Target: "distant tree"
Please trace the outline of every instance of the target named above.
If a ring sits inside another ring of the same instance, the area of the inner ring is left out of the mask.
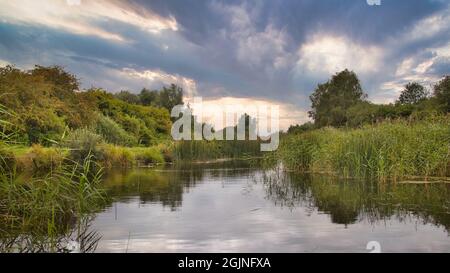
[[[450,112],[450,76],[445,76],[439,83],[434,86],[434,95],[439,105],[441,105],[444,111],[449,112]]]
[[[48,82],[52,83],[61,89],[57,91],[73,92],[79,90],[79,81],[76,76],[66,71],[60,66],[53,66],[47,67],[36,65],[34,69],[30,71],[33,76],[41,76]]]
[[[159,92],[157,91],[152,91],[145,88],[144,88],[139,95],[140,103],[146,106],[159,106]]]
[[[169,110],[169,112],[171,111],[174,106],[183,104],[183,89],[180,87],[174,84],[173,84],[168,88],[164,87],[159,93],[160,105],[161,106]]]
[[[119,99],[128,103],[135,104],[140,104],[140,100],[139,96],[128,91],[120,91],[119,93],[115,94],[115,97]]]
[[[336,74],[327,82],[318,86],[310,97],[312,104],[312,109],[309,113],[309,116],[314,119],[315,125],[319,127],[328,126],[342,126],[346,124],[348,115],[347,113],[348,109],[358,103],[363,101],[366,97],[363,91],[358,78],[355,73],[346,69],[346,70]]]
[[[400,96],[397,102],[397,104],[416,104],[423,100],[427,98],[428,94],[427,90],[420,84],[416,82],[412,82],[405,85],[405,87]]]
[[[288,134],[298,134],[313,130],[315,127],[313,123],[312,122],[308,122],[301,125],[295,125],[290,126],[288,130]]]

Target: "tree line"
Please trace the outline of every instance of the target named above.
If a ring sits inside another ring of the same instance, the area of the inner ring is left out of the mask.
[[[288,131],[290,133],[299,133],[310,130],[329,126],[334,127],[357,127],[366,124],[370,124],[382,121],[388,119],[395,119],[412,117],[417,118],[422,118],[426,116],[444,114],[450,112],[450,76],[446,76],[434,85],[432,92],[428,92],[424,86],[416,82],[411,82],[405,85],[399,97],[395,103],[387,104],[376,104],[372,103],[367,100],[367,95],[363,90],[358,76],[352,71],[346,69],[332,76],[330,80],[324,83],[319,84],[310,97],[311,103],[311,110],[308,114],[313,121],[302,125],[291,126]]]
[[[134,102],[124,98],[125,91],[115,95],[100,88],[91,88],[87,90],[80,91],[80,83],[76,76],[57,66],[46,67],[42,66],[36,66],[30,70],[21,70],[12,66],[0,67],[0,104],[8,110],[8,114],[0,113],[2,120],[8,123],[4,130],[11,132],[17,132],[17,142],[23,144],[38,144],[49,146],[59,141],[66,135],[77,130],[87,130],[100,136],[110,143],[125,146],[148,146],[157,144],[163,140],[169,139],[170,135],[171,122],[169,111],[173,105],[181,103],[183,99],[183,90],[175,85],[156,91],[143,90],[140,95],[135,95],[139,100]]]

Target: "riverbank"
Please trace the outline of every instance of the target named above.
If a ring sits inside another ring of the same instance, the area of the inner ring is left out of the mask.
[[[8,165],[9,168],[14,169],[19,172],[25,172],[46,173],[58,168],[66,163],[77,159],[70,153],[79,151],[80,150],[61,147],[43,147],[39,145],[34,145],[30,147],[20,146],[7,146],[3,147],[1,152],[4,159],[4,164]],[[150,166],[172,161],[172,157],[167,146],[162,145],[150,147],[125,147],[108,144],[98,145],[92,152],[93,156],[92,160],[102,168],[106,169],[119,168],[129,168],[141,166]]]
[[[395,181],[414,176],[419,176],[426,180],[431,176],[444,177],[450,176],[450,117],[441,116],[430,119],[419,121],[408,121],[404,120],[388,121],[373,125],[367,125],[357,129],[346,129],[326,128],[304,132],[299,134],[291,134],[284,137],[277,155],[283,162],[288,169],[303,172],[331,173],[344,177],[376,178],[381,181],[391,179]]]

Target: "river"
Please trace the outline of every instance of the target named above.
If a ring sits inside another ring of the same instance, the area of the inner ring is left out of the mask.
[[[322,175],[303,175],[284,171],[280,168],[266,169],[251,161],[233,161],[210,164],[189,164],[151,169],[142,169],[110,173],[106,178],[103,186],[113,198],[112,204],[93,217],[90,229],[97,232],[100,238],[96,252],[364,252],[369,252],[368,247],[369,242],[382,252],[450,252],[450,186],[446,184],[427,184],[423,185],[390,183],[379,183],[371,181],[340,179]]]

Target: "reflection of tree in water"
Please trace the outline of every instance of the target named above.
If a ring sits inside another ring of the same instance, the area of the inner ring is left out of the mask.
[[[33,230],[21,231],[21,230],[5,232],[0,230],[0,252],[3,253],[11,252],[18,253],[46,253],[50,252],[57,253],[71,252],[90,253],[94,253],[101,238],[97,231],[91,229],[90,227],[93,220],[93,216],[83,216],[74,223],[69,223],[58,225],[58,227],[51,230],[43,230],[38,222]]]
[[[122,172],[110,174],[105,180],[104,186],[108,191],[110,195],[121,202],[125,202],[137,196],[142,204],[151,203],[159,203],[174,210],[181,207],[184,193],[189,191],[200,183],[206,180],[206,176],[218,180],[224,177],[241,177],[244,175],[250,175],[252,166],[252,161],[243,161],[241,162],[231,161],[206,164],[182,164],[160,169],[139,169],[133,170],[127,173]]]
[[[286,206],[292,209],[299,206],[306,207],[311,210],[315,210],[329,214],[333,223],[349,225],[361,221],[368,221],[372,223],[394,217],[400,221],[405,221],[414,217],[421,220],[425,224],[430,223],[443,227],[450,233],[450,188],[448,184],[428,184],[424,185],[410,184],[396,184],[392,183],[380,184],[376,182],[352,180],[345,180],[324,176],[293,173],[285,172],[280,169],[264,171],[262,179],[268,197],[277,205]]]

